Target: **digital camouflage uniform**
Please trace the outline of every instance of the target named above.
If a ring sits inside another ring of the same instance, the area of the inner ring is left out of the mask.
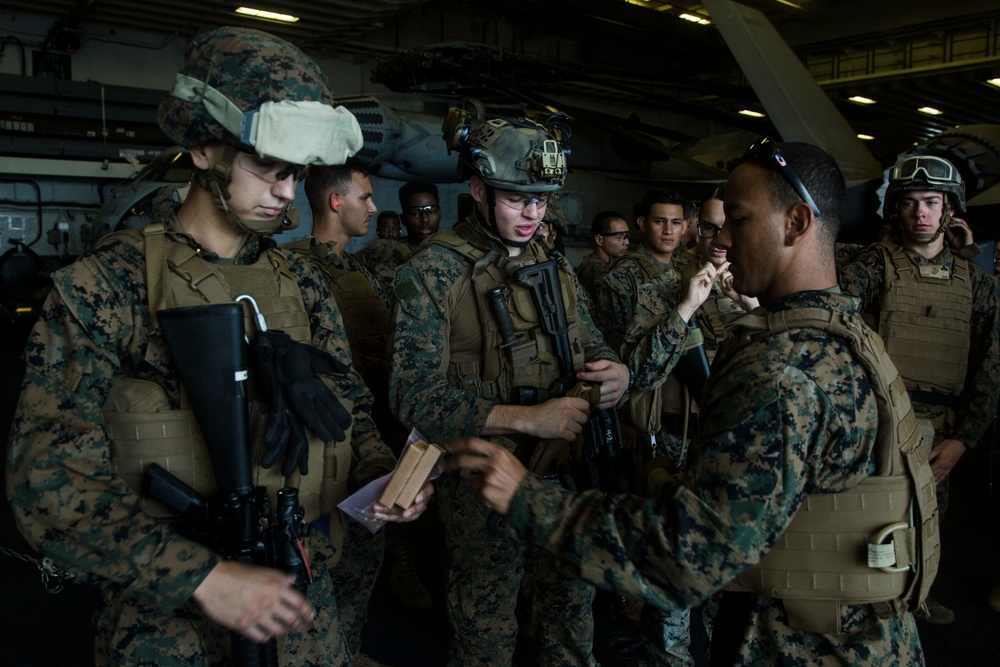
[[[586,291],[592,303],[595,303],[600,293],[600,286],[611,268],[611,264],[605,262],[593,252],[585,256],[575,270],[578,279],[580,283]]]
[[[374,399],[373,417],[386,441],[393,437],[405,440],[406,435],[389,410],[387,393],[388,365],[385,356],[385,342],[391,291],[362,265],[355,255],[346,252],[343,258],[336,256],[331,243],[323,243],[310,236],[302,240],[281,246],[293,256],[303,255],[312,259],[330,279],[332,293],[337,302],[347,333],[355,366],[372,392]],[[383,564],[385,549],[385,531],[371,532],[356,520],[345,518],[346,533],[341,558],[331,573],[336,593],[340,621],[352,655],[360,655],[363,628],[367,618],[368,603]],[[345,297],[365,301],[365,308],[358,309],[342,302]],[[352,492],[363,486],[363,482],[352,475],[348,481]],[[346,279],[339,290],[336,281]]]
[[[837,243],[835,250],[835,263],[838,268],[849,264],[856,260],[859,255],[868,247],[864,244],[846,243]]]
[[[682,252],[675,253],[670,263],[664,264],[653,257],[643,244],[612,263],[595,300],[597,313],[595,320],[602,331],[607,331],[606,342],[616,351],[620,350],[626,332],[632,320],[638,286],[667,271],[679,272],[680,265],[687,260],[681,258]],[[636,255],[656,269],[652,272],[646,272]]]
[[[971,317],[969,321],[969,341],[966,377],[961,393],[951,399],[951,413],[948,406],[921,402],[918,397],[912,399],[914,410],[919,418],[943,420],[944,424],[934,429],[933,443],[953,437],[973,449],[985,433],[996,411],[997,393],[1000,386],[1000,355],[997,281],[966,260],[959,258],[946,246],[938,256],[929,260],[913,250],[902,249],[914,272],[922,266],[936,266],[951,271],[955,261],[967,264],[971,286],[951,281],[955,304],[971,291]],[[871,246],[856,256],[854,261],[838,268],[840,286],[844,291],[860,298],[862,311],[871,312],[876,319],[886,290],[886,253],[900,250],[901,246],[890,240]],[[943,516],[948,506],[948,477],[937,488],[940,511]],[[915,341],[899,341],[912,354],[918,355],[926,349]],[[889,352],[893,357],[893,331],[875,329],[886,341]],[[942,319],[948,317],[942,308],[937,308],[926,317]],[[901,370],[908,389],[913,389],[905,370]],[[906,279],[907,273],[901,271],[899,279]],[[958,331],[959,326],[944,324]]]
[[[396,268],[407,261],[413,255],[413,248],[408,242],[390,239],[376,239],[355,255],[359,262],[372,273],[377,275],[383,280],[391,284],[395,275]]]
[[[209,548],[180,535],[172,523],[152,518],[140,510],[140,497],[115,474],[102,408],[115,379],[126,376],[150,381],[164,387],[174,410],[180,403],[178,381],[161,337],[151,337],[144,257],[138,249],[120,239],[105,240],[78,261],[54,274],[54,286],[25,350],[26,375],[11,434],[7,472],[8,495],[22,530],[44,555],[105,592],[105,605],[97,623],[96,664],[206,665],[223,663],[229,652],[229,632],[207,620],[190,596],[221,558]],[[318,613],[316,621],[280,640],[282,664],[326,666],[345,664],[348,659],[338,620],[332,584],[324,564],[334,556],[332,543],[314,530],[306,540],[315,578],[307,592]],[[355,476],[370,480],[390,470],[392,463],[369,416],[373,399],[356,372],[329,376],[336,394],[352,402]],[[312,343],[345,363],[350,362],[346,335],[322,273],[308,262],[292,265],[312,327]],[[167,240],[197,248],[206,262],[249,264],[273,241],[252,235],[235,259],[223,260],[182,233],[167,231]],[[165,221],[170,229],[177,223],[173,217]]]
[[[662,384],[667,375],[683,354],[693,328],[682,320],[676,310],[682,298],[683,279],[678,271],[668,270],[636,286],[636,291],[632,322],[627,330],[622,348],[622,356],[636,379],[631,391],[652,391]],[[694,665],[694,659],[690,652],[690,609],[667,610],[648,603],[643,606],[640,622],[645,654],[642,659],[642,665],[671,665],[679,667]],[[668,456],[676,466],[673,470],[680,470],[686,462],[686,452],[677,438],[668,440],[658,433],[657,440],[671,443],[673,448],[660,448],[646,455],[646,460],[658,454]],[[658,364],[660,372],[652,377],[635,374],[647,363],[654,363]]]
[[[675,253],[667,265],[657,261],[644,246],[637,248],[616,261],[605,278],[596,305],[597,315],[594,320],[605,334],[609,345],[620,354],[626,350],[623,346],[627,335],[636,319],[644,319],[636,314],[641,301],[651,299],[659,302],[654,308],[676,309],[681,297],[681,270],[690,260],[684,252]],[[624,420],[647,434],[645,446],[639,453],[639,464],[643,465],[656,456],[667,456],[680,465],[694,427],[691,421],[690,402],[694,397],[687,396],[683,385],[676,376],[671,376],[666,384],[661,377],[657,385],[664,384],[663,397],[659,403],[662,407],[662,424],[655,434],[655,444],[651,443],[647,428],[630,420],[630,404],[623,408]],[[667,363],[667,358],[656,358],[661,363]],[[655,282],[656,287],[642,287]],[[681,437],[687,428],[688,438]],[[637,400],[633,393],[631,401]]]
[[[694,607],[761,558],[783,534],[807,494],[836,493],[853,489],[874,471],[873,449],[878,421],[876,400],[868,377],[844,341],[818,329],[795,329],[751,339],[742,347],[734,340],[721,349],[706,390],[701,430],[693,449],[686,480],[666,500],[654,501],[628,495],[608,496],[591,492],[572,496],[529,475],[515,494],[507,521],[509,535],[530,549],[543,549],[557,558],[563,571],[670,609]],[[781,600],[755,594],[726,592],[716,624],[711,651],[713,662],[748,666],[839,664],[875,666],[922,665],[924,658],[912,614],[881,620],[870,605],[843,605],[840,634],[824,635],[791,628]],[[857,312],[857,300],[832,292],[812,291],[792,294],[762,313],[812,307],[851,315]],[[655,364],[646,364],[636,381],[650,382],[658,370]],[[733,653],[724,657],[719,641],[731,640]]]
[[[448,561],[447,603],[454,636],[450,664],[459,666],[511,664],[517,634],[516,603],[522,575],[532,577],[540,665],[594,665],[591,655],[593,628],[591,606],[594,593],[593,587],[537,567],[502,536],[502,521],[479,501],[468,479],[455,475],[440,478],[436,495],[447,541]],[[450,304],[461,303],[461,295],[476,294],[472,283],[473,261],[433,237],[397,273],[395,292],[397,300],[389,346],[391,362],[390,394],[400,420],[415,427],[432,442],[447,442],[458,437],[479,436],[499,398],[484,398],[465,390],[449,378],[453,329],[480,320],[475,307],[451,311]],[[455,231],[477,248],[506,259],[509,253],[501,241],[470,218]],[[583,350],[586,360],[617,359],[598,333],[585,309],[577,309],[589,335]],[[521,434],[492,438],[527,459],[538,440]],[[542,245],[533,240],[518,257],[510,258],[511,269],[546,259]]]

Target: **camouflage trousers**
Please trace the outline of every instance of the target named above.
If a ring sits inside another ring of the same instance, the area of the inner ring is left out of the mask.
[[[747,593],[725,592],[721,597],[712,632],[710,648],[711,664],[756,667],[766,665],[807,665],[820,667],[850,665],[862,665],[866,667],[923,667],[925,661],[915,620],[909,612],[898,618],[880,619],[869,605],[843,605],[841,609],[841,634],[821,634],[792,628],[781,600]]]
[[[695,663],[690,651],[690,610],[664,611],[647,603],[643,607],[640,619],[640,626],[643,643],[643,655],[639,662],[643,666],[668,665],[674,667],[692,667]],[[659,457],[668,457],[680,467],[684,463],[691,438],[685,439],[679,433],[680,429],[665,429],[656,433],[655,444],[650,437],[639,450],[639,455],[643,465],[653,459]]]
[[[690,650],[690,609],[671,611],[661,610],[648,603],[642,609],[640,625],[643,642],[643,655],[640,661],[642,667],[666,666],[677,667],[692,667],[696,664]]]
[[[347,644],[349,655],[356,657],[361,651],[362,630],[367,620],[368,604],[383,563],[385,548],[385,528],[374,534],[354,519],[345,517],[346,530],[340,560],[330,572],[339,612],[339,619]]]
[[[127,665],[134,667],[217,667],[231,664],[231,633],[206,618],[197,604],[191,599],[167,616],[151,607],[117,593],[110,593],[97,619],[95,646],[95,667]],[[308,598],[317,610],[316,619],[302,629],[278,639],[279,664],[283,667],[332,667],[349,664],[342,632],[338,621],[337,604],[326,564],[333,556],[333,547],[325,536],[313,531],[305,543],[314,578],[308,589]]]
[[[445,536],[448,559],[447,584],[447,609],[453,634],[449,665],[460,667],[509,665],[512,661],[518,629],[515,611],[521,582],[533,586],[531,598],[535,607],[531,616],[537,620],[535,635],[539,642],[538,664],[545,666],[596,665],[592,656],[594,588],[578,580],[567,578],[541,566],[543,561],[522,556],[503,535],[503,519],[483,506],[467,480],[455,475],[440,477],[436,495]]]
[[[930,406],[914,402],[914,410],[918,417],[918,423],[928,455],[933,448],[927,443],[939,443],[954,436],[953,413],[942,414],[943,408],[939,406]],[[936,494],[938,506],[938,521],[942,524],[950,502],[950,475],[936,485]]]

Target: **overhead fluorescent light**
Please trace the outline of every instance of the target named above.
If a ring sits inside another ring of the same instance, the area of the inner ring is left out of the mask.
[[[860,133],[856,135],[858,136],[857,137],[862,140],[869,141],[874,139],[874,136],[866,134]]]
[[[756,118],[761,118],[765,116],[763,113],[747,109],[743,109],[738,112],[739,114]]]
[[[288,23],[295,23],[301,19],[297,16],[241,6],[234,10],[235,13],[260,19]]]
[[[919,112],[924,113],[930,115],[941,115],[944,113],[937,109],[927,106],[925,106],[918,109]]]
[[[854,95],[856,96],[849,97],[848,100],[856,103],[865,105],[876,104],[875,100],[859,95]]]
[[[1000,78],[995,78],[987,80],[987,83],[997,87],[1000,87]]]
[[[681,13],[679,16],[681,19],[701,25],[708,25],[712,22],[708,19],[700,16],[686,13]]]

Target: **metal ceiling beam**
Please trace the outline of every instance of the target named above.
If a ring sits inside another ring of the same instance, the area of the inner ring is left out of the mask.
[[[848,181],[860,181],[881,178],[882,172],[880,165],[804,66],[761,13],[727,0],[705,0],[705,4],[729,47],[738,61],[783,139],[793,141],[804,141],[822,147],[834,157]]]

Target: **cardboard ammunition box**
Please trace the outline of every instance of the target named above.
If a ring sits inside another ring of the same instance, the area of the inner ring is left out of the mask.
[[[411,506],[419,492],[427,482],[435,466],[445,453],[444,449],[437,445],[427,443],[421,440],[413,443],[407,448],[403,455],[379,500],[381,504],[391,508],[394,504],[404,509]]]

